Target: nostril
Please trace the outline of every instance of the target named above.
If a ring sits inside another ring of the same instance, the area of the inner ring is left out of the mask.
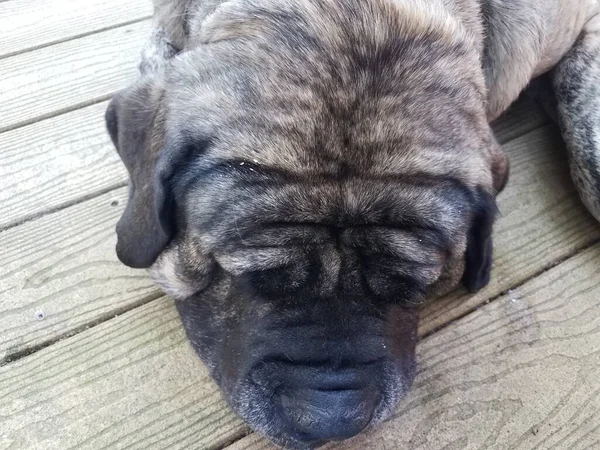
[[[281,395],[280,399],[284,417],[291,432],[303,441],[343,440],[354,436],[361,432],[370,422],[380,399],[379,393],[371,389],[321,390],[307,389],[295,389]]]

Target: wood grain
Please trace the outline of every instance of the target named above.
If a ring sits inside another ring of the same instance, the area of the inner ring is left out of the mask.
[[[467,294],[464,290],[459,290],[441,299],[431,302],[424,310],[421,317],[420,334],[425,334],[465,314],[511,287],[521,283],[600,239],[600,226],[587,211],[579,200],[570,177],[564,147],[556,127],[547,125],[503,145],[510,158],[512,166],[511,177],[507,189],[499,197],[500,218],[497,223],[494,235],[495,262],[491,281],[487,288],[474,295]]]
[[[165,298],[161,298],[10,364],[0,367],[0,449],[87,450],[110,450],[214,449],[242,436],[246,429],[224,404],[208,373],[187,342],[172,302]]]
[[[40,119],[106,99],[135,79],[142,44],[149,30],[149,21],[144,21],[6,58],[0,60],[0,132],[30,123]]]
[[[145,271],[138,271],[126,268],[116,259],[114,247],[116,242],[114,226],[124,207],[127,197],[126,189],[119,189],[86,202],[0,233],[0,330],[0,361],[68,335],[85,326],[111,317],[120,311],[131,308],[157,297],[159,292],[150,281]]]
[[[13,130],[0,135],[0,170],[3,188],[0,192],[0,204],[3,212],[0,218],[0,229],[63,207],[125,184],[127,180],[127,173],[116,152],[104,125],[104,113],[108,102],[104,102]]]
[[[68,0],[11,0],[0,3],[0,58],[43,46],[73,38],[86,34],[90,34],[96,31],[147,18],[152,14],[152,0],[82,0],[78,1]]]
[[[578,450],[600,448],[600,276],[600,245],[590,249],[563,263],[421,342],[418,348],[420,369],[413,389],[390,421],[349,442],[323,447],[327,449],[383,449],[430,450],[455,449],[485,450],[492,449],[521,450],[563,449]],[[254,450],[275,448],[258,436],[252,435],[226,448],[230,450]]]

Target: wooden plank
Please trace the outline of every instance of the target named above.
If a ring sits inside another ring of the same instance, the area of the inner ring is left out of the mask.
[[[224,404],[207,371],[188,344],[172,302],[165,298],[161,298],[81,333],[0,368],[0,449],[85,450],[118,449],[139,450],[185,449],[216,449],[241,436],[246,428]]]
[[[507,189],[499,197],[499,206],[501,213],[494,235],[495,262],[491,282],[487,288],[474,295],[467,294],[464,290],[459,290],[439,300],[431,302],[422,312],[420,334],[425,334],[465,314],[511,287],[519,284],[565,258],[590,245],[600,239],[600,226],[582,205],[575,191],[569,173],[564,146],[555,127],[549,125],[509,142],[504,147],[511,159],[512,173]]]
[[[492,127],[497,140],[502,144],[528,133],[533,130],[550,123],[550,120],[541,107],[527,96],[522,96],[510,109],[493,123]]]
[[[152,2],[148,0],[87,0],[83,1],[61,0],[12,0],[0,2],[0,57],[16,54],[31,49],[44,46],[126,23],[130,23],[150,17],[152,13]]]
[[[476,449],[534,450],[551,448],[577,450],[600,448],[600,276],[600,246],[595,246],[493,302],[421,342],[417,350],[421,364],[413,389],[390,421],[349,442],[337,445],[327,445],[324,449],[405,449],[409,450]],[[227,450],[253,450],[274,448],[259,436],[253,435],[230,446]]]
[[[600,304],[600,246],[595,246],[517,289],[422,343],[419,354],[423,362],[414,391],[393,422],[377,434],[401,447],[439,449],[448,443],[461,441],[469,448],[498,448],[513,449],[558,448],[571,449],[598,448],[600,444]],[[378,442],[374,435],[369,442]]]
[[[104,112],[108,102],[103,102],[98,104],[26,126],[2,134],[0,138],[0,172],[2,176],[3,188],[0,192],[0,203],[3,213],[0,219],[0,229],[56,209],[61,208],[78,201],[101,193],[126,183],[127,174],[104,127]]]
[[[149,30],[150,21],[144,21],[10,57],[0,60],[0,131],[4,131],[83,106],[106,99],[135,79],[142,44]]]
[[[125,268],[115,257],[115,242],[114,225],[124,207],[127,197],[126,189],[119,189],[91,200],[0,233],[0,320],[0,362],[33,348],[41,346],[89,325],[113,316],[117,313],[158,297],[159,293],[144,272]]]

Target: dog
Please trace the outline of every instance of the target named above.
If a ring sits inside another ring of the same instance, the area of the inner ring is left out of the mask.
[[[113,98],[106,112],[107,129],[130,175],[129,201],[117,227],[119,259],[128,266],[148,269],[155,282],[174,299],[189,339],[233,409],[257,431],[288,448],[314,448],[328,441],[348,439],[389,416],[414,380],[419,304],[463,284],[474,293],[490,281],[493,225],[497,211],[496,198],[508,181],[509,165],[489,126],[532,82],[530,91],[543,99],[559,123],[568,149],[574,182],[589,210],[600,220],[600,4],[592,0],[155,0],[154,28],[142,53],[139,80]]]

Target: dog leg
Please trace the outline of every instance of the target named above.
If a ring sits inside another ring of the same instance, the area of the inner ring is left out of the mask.
[[[549,73],[554,93],[558,122],[569,153],[569,160],[571,172],[575,185],[583,202],[596,219],[600,221],[600,13],[588,22],[574,45],[556,67]]]

